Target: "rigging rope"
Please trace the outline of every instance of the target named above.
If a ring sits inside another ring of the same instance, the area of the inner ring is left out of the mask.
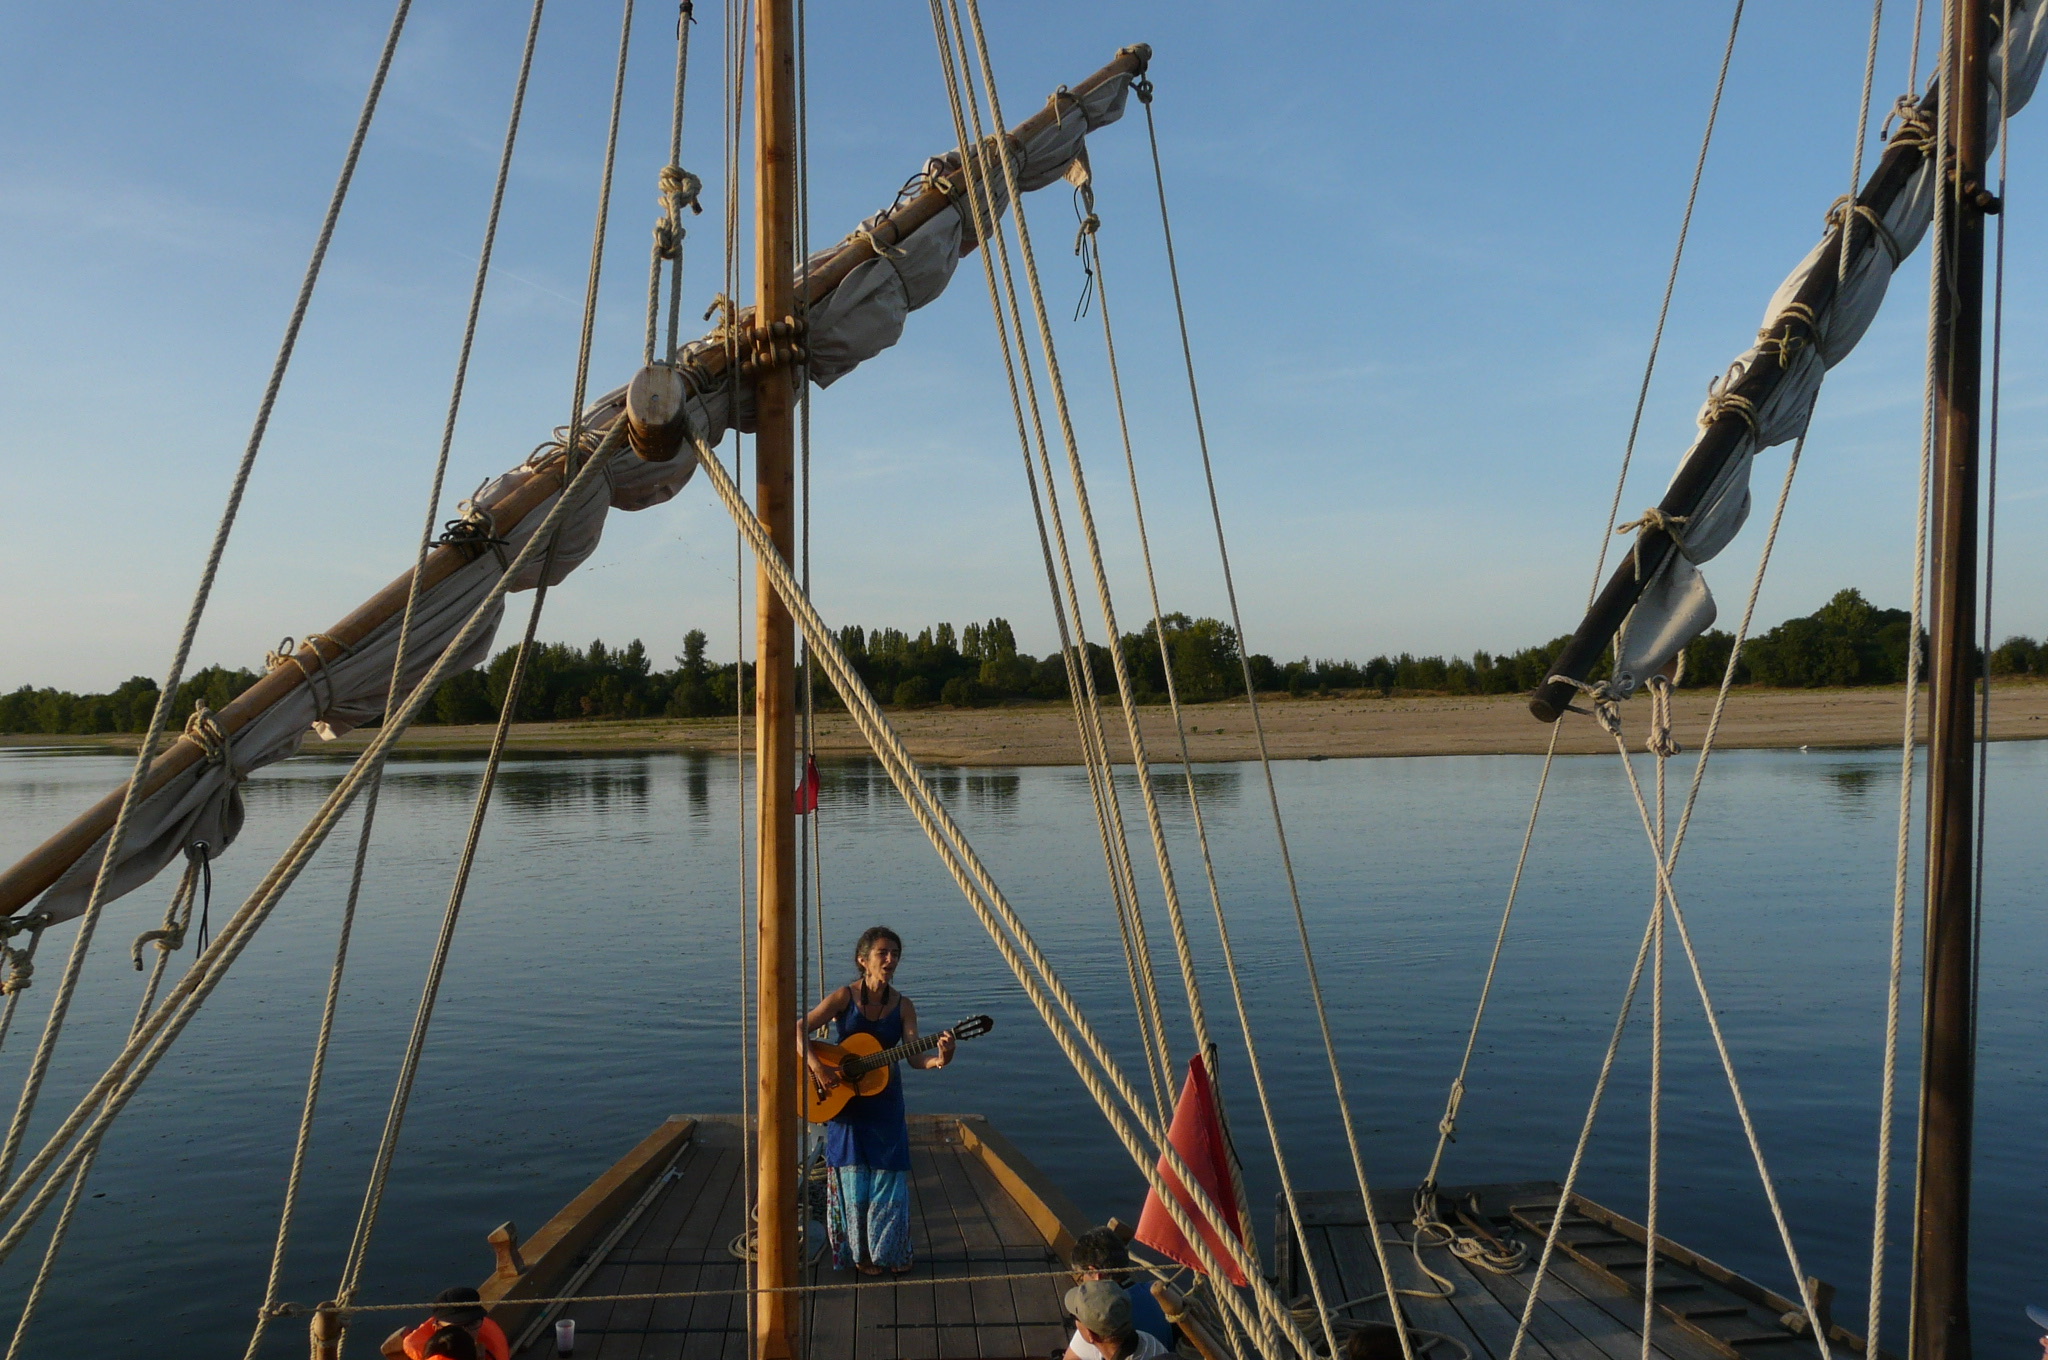
[[[1198,1231],[1183,1198],[1212,1226],[1225,1220],[1079,1007],[1038,944],[938,798],[846,658],[842,647],[801,592],[791,570],[704,440],[693,438],[701,466],[717,495],[746,536],[771,585],[800,626],[853,719],[1015,977],[1092,1098],[1210,1275],[1223,1274],[1211,1236],[1249,1281],[1258,1310],[1255,1318],[1234,1290],[1219,1290],[1217,1295],[1243,1327],[1256,1331],[1268,1355],[1280,1355],[1279,1334],[1303,1357],[1314,1350],[1287,1317],[1269,1282],[1254,1269],[1246,1245],[1219,1225],[1212,1234]],[[1179,1181],[1180,1191],[1169,1187],[1168,1174]]]
[[[11,1212],[35,1189],[36,1193],[0,1236],[0,1262],[4,1262],[30,1230],[54,1194],[56,1184],[77,1168],[85,1145],[98,1138],[126,1106],[209,997],[350,806],[375,768],[455,667],[454,663],[481,637],[514,580],[531,565],[573,504],[601,472],[604,460],[626,444],[625,422],[617,419],[590,458],[574,473],[498,581],[489,588],[439,657],[395,711],[389,711],[370,743],[155,1012],[133,1035],[72,1110],[0,1194],[0,1214]],[[45,1171],[51,1178],[37,1190]]]
[[[1010,392],[1061,652],[1133,993],[1134,1007],[1156,1106],[1162,1122],[1170,1117],[1166,1081],[1172,1061],[1161,1056],[1166,1037],[1155,982],[1148,988],[1150,953],[1135,947],[1131,923],[1137,891],[1096,689],[1083,616],[1071,564],[1031,358],[1004,233],[986,163],[990,153],[1007,165],[1010,153],[1001,133],[984,139],[979,100],[974,97],[957,10],[952,14],[953,36],[948,36],[946,10],[941,0],[931,0],[934,28],[959,145],[969,208],[983,260]],[[1034,441],[1046,482],[1043,500],[1031,458]]]
[[[531,9],[457,361],[441,441],[427,499],[426,513],[394,653],[389,694],[395,697],[400,691],[420,594],[425,561],[431,547],[489,271],[545,0],[535,0]],[[291,1161],[264,1296],[244,1359],[255,1360],[267,1328],[268,1310],[276,1302],[300,1192],[358,906],[383,775],[381,762],[370,778],[357,845]]]
[[[156,943],[157,953],[144,985],[130,1033],[144,1021],[152,1010],[171,952],[181,947],[191,919],[198,881],[205,862],[203,849],[196,854],[188,853],[187,867],[166,908],[162,927],[135,942],[137,952],[145,940]],[[95,1161],[99,1145],[97,1139],[70,1179],[70,1188],[21,1311],[6,1353],[6,1360],[16,1360],[22,1354],[25,1339],[53,1272]]]
[[[1145,524],[1143,505],[1117,363],[1106,271],[1101,258],[1099,224],[1084,230],[1083,240],[1092,259],[1090,275],[1099,305],[1107,362],[1153,618],[1154,637],[1160,650],[1168,700],[1192,818],[1245,1051],[1291,1223],[1301,1224],[1300,1206],[1259,1055],[1236,956],[1230,938],[1187,744],[1186,732]],[[1336,1313],[1342,1309],[1326,1302],[1321,1275],[1312,1253],[1303,1252],[1311,1295],[1332,1356],[1340,1353]],[[1195,967],[1181,912],[1171,912],[1176,946],[1192,1006],[1199,1006]],[[1405,1358],[1414,1360],[1414,1346],[1400,1308],[1389,1299]],[[1362,1204],[1373,1205],[1369,1188],[1361,1188]],[[1320,991],[1311,991],[1321,1013]],[[1089,222],[1097,221],[1090,202]],[[1328,1035],[1327,1016],[1323,1014],[1324,1032]],[[1149,91],[1140,96],[1149,105]]]
[[[336,1298],[346,1303],[358,1290],[402,1128],[466,894],[484,822],[520,697],[559,544],[559,533],[550,535],[537,588],[507,686],[493,739],[474,802],[471,820],[422,992]],[[572,466],[584,443],[585,402],[630,41],[636,0],[624,0],[611,108],[591,246],[572,403],[564,451]]]
[[[1348,1150],[1363,1203],[1370,1207],[1373,1201],[1323,997],[1279,801],[1270,752],[1248,659],[1250,653],[1235,585],[1206,432],[1173,241],[1149,82],[1139,95],[1144,108],[1169,277],[1208,500],[1250,714],[1284,874]],[[1404,1356],[1413,1360],[1413,1349],[1397,1303],[1389,1301],[1402,1341]],[[1375,1232],[1376,1261],[1391,1286],[1388,1260]],[[1224,929],[1218,908],[1219,934]]]
[[[178,697],[184,670],[285,376],[409,12],[410,0],[399,0],[279,348],[213,539],[165,680],[141,744],[55,996],[4,1140],[0,1140],[0,1183],[12,1173],[71,1002],[125,842],[129,819],[141,800],[141,790]]]

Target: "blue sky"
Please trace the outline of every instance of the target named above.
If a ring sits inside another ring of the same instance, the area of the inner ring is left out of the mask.
[[[998,73],[1012,121],[1134,40],[1154,45],[1159,125],[1219,481],[1253,648],[1283,656],[1511,648],[1568,631],[1583,601],[1729,16],[1723,5],[1220,5],[1042,1],[988,7]],[[382,4],[8,6],[0,20],[0,557],[0,683],[102,687],[165,666],[388,20]],[[254,666],[277,637],[322,629],[403,568],[418,528],[524,23],[524,5],[418,0],[194,658]],[[907,626],[1004,614],[1032,651],[1052,646],[1051,623],[978,262],[971,261],[896,347],[816,400],[814,574],[828,619]],[[1751,0],[1624,508],[1652,504],[1689,437],[1705,382],[1751,339],[1766,300],[1848,184],[1868,7]],[[549,10],[450,478],[456,496],[514,462],[566,416],[619,10],[559,0]],[[1903,266],[1880,322],[1826,385],[1760,617],[1807,612],[1844,584],[1902,605],[1908,581],[1924,308],[1925,253]],[[1165,287],[1142,120],[1133,111],[1091,141],[1127,391],[1167,607],[1216,614],[1224,608]],[[952,138],[923,5],[819,5],[810,13],[813,236],[836,239]],[[662,657],[695,625],[728,657],[736,642],[732,530],[700,482],[666,507],[612,518],[600,553],[549,600],[544,637],[645,641]],[[2029,211],[2039,109],[2016,121],[1998,620],[2002,631],[2048,632],[2044,442],[2038,217]],[[665,155],[672,9],[640,7],[593,371],[597,391],[636,367],[655,172]],[[1068,192],[1055,187],[1027,203],[1126,628],[1144,609],[1096,322],[1068,320],[1080,286]],[[720,8],[700,4],[684,161],[711,185],[689,239],[687,305],[698,312],[720,285]],[[1761,543],[1762,514],[1708,573],[1732,620]],[[1893,4],[1877,75],[1878,110],[1904,89],[1909,12]],[[1757,467],[1766,508],[1784,466],[1780,449]]]

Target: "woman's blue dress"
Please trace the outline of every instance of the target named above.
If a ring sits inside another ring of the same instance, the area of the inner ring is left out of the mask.
[[[827,1124],[825,1153],[829,1167],[827,1228],[838,1269],[864,1264],[897,1269],[911,1264],[908,1203],[909,1140],[901,1069],[897,1064],[884,1091],[872,1096],[854,1096],[841,1113]],[[902,997],[880,1019],[870,1020],[862,1013],[856,984],[853,1002],[835,1020],[841,1042],[854,1033],[872,1034],[885,1049],[903,1041]]]

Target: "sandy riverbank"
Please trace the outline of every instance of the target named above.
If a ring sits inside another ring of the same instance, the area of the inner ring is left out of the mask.
[[[1543,752],[1552,730],[1530,718],[1522,696],[1291,699],[1275,695],[1260,701],[1270,751],[1285,759]],[[1896,688],[1827,690],[1742,690],[1733,694],[1717,743],[1724,748],[1883,747],[1898,741],[1900,717]],[[975,710],[928,709],[889,714],[919,761],[960,765],[1051,765],[1079,763],[1079,748],[1070,709],[1059,704]],[[528,752],[587,753],[730,749],[734,739],[730,719],[525,723],[513,729],[512,748]],[[1255,759],[1257,749],[1246,703],[1194,705],[1187,709],[1191,755],[1199,761]],[[1999,684],[1992,703],[1992,735],[2002,740],[2048,737],[2048,683],[2016,681]],[[400,743],[404,751],[469,751],[488,745],[488,727],[418,727]],[[866,749],[844,713],[825,713],[819,719],[819,752],[824,756],[859,755]],[[1712,691],[1687,691],[1674,704],[1681,744],[1697,747],[1712,705]],[[1561,753],[1611,750],[1611,742],[1588,718],[1568,716],[1558,741]],[[1155,760],[1175,751],[1170,713],[1159,706],[1142,710],[1145,739]],[[112,749],[133,749],[134,736],[92,738],[0,737],[5,745],[102,743]],[[1631,745],[1638,744],[1648,722],[1648,701],[1639,698],[1622,707]],[[362,747],[369,734],[356,733],[333,744],[309,743],[309,751],[345,752]],[[1106,714],[1113,749],[1121,760],[1129,757],[1121,716]]]

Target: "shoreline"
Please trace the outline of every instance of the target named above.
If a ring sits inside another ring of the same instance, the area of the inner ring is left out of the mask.
[[[1264,696],[1258,701],[1269,752],[1275,760],[1502,754],[1544,754],[1554,730],[1529,716],[1523,694],[1483,696],[1312,697]],[[1897,747],[1902,735],[1901,695],[1896,687],[1785,690],[1741,689],[1732,693],[1716,742],[1718,749],[1857,748]],[[1056,766],[1082,763],[1070,705],[1049,703],[980,709],[890,710],[888,716],[920,763],[961,766]],[[512,728],[507,749],[524,754],[587,755],[730,751],[736,742],[731,718],[659,719],[523,723]],[[1241,700],[1184,706],[1190,758],[1200,763],[1255,760],[1259,753],[1248,704]],[[1990,736],[1997,741],[2048,737],[2048,682],[2013,677],[1993,685]],[[488,749],[492,728],[417,726],[397,744],[401,754],[478,754]],[[816,753],[827,760],[865,755],[867,749],[844,711],[818,713]],[[1673,702],[1674,730],[1683,748],[1697,749],[1713,705],[1714,690],[1679,691]],[[140,734],[122,734],[0,736],[0,748],[83,746],[132,753]],[[1179,758],[1170,710],[1160,704],[1139,709],[1143,738],[1154,764]],[[1560,755],[1605,752],[1614,744],[1589,718],[1568,714],[1555,731]],[[1623,733],[1631,749],[1640,748],[1650,717],[1646,696],[1622,704]],[[1131,748],[1121,713],[1112,704],[1102,714],[1112,759],[1128,764]],[[303,754],[351,755],[368,744],[372,733],[359,730],[331,743],[309,740]],[[1916,726],[1924,739],[1925,689]],[[751,747],[751,721],[743,739]]]

